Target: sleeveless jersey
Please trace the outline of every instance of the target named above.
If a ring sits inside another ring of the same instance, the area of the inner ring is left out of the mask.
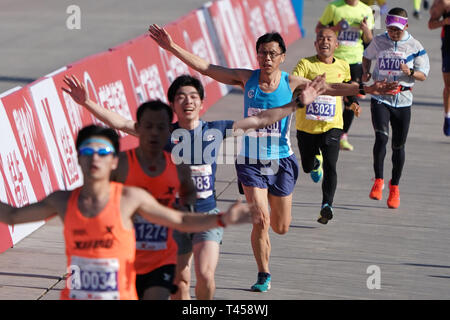
[[[66,287],[61,294],[61,299],[101,299],[110,300],[114,299],[131,300],[138,300],[135,286],[136,276],[134,265],[135,257],[135,239],[134,230],[125,229],[120,212],[120,203],[123,185],[119,183],[110,182],[110,196],[109,201],[105,207],[97,216],[90,218],[84,217],[78,208],[78,200],[81,188],[74,190],[69,199],[64,221],[64,233],[66,248],[68,271],[71,275],[67,281]]]
[[[172,264],[176,264],[177,250],[177,245],[172,235],[174,231],[169,228],[151,223],[137,214],[133,218],[135,228],[136,240],[136,260],[135,264],[137,274],[146,274],[164,265]],[[146,190],[161,204],[170,207],[173,205],[180,187],[176,165],[172,161],[169,153],[164,152],[166,166],[162,174],[156,177],[151,177],[146,174],[141,167],[136,155],[136,149],[127,151],[128,164],[129,166],[128,175],[125,181],[125,185],[135,186],[140,187]]]
[[[290,141],[290,130],[292,115],[290,115],[265,128],[250,132],[244,136],[241,152],[241,155],[250,158],[264,160],[270,160],[286,158],[293,154]],[[289,83],[289,73],[282,71],[280,82],[277,89],[270,93],[266,93],[259,88],[259,83],[260,69],[253,71],[252,75],[245,85],[244,100],[244,117],[252,116],[262,111],[284,105],[288,103],[292,100],[292,92]]]

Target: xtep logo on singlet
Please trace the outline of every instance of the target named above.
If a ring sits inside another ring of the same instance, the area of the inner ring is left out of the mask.
[[[102,239],[83,241],[75,241],[74,243],[75,245],[75,249],[80,250],[84,250],[101,248],[108,249],[112,248],[114,243],[114,239],[110,238],[108,239]]]

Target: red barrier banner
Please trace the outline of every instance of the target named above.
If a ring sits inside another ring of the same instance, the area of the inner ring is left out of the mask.
[[[234,13],[233,8],[229,0],[220,0],[209,4],[207,8],[212,19],[221,45],[221,47],[226,59],[228,67],[233,68],[240,68],[253,69],[252,59],[250,58],[250,54],[254,54],[254,51],[249,53],[244,37],[242,35],[243,30],[241,29]]]
[[[2,223],[0,223],[0,253],[4,252],[5,251],[13,246],[13,244],[8,226]],[[0,201],[5,202],[5,201],[1,196],[0,198],[2,200]],[[1,178],[0,177],[0,182],[2,182],[4,186],[4,184]]]
[[[259,0],[262,8],[264,17],[267,25],[270,31],[274,30],[278,32],[282,35],[285,42],[287,47],[288,46],[295,41],[302,37],[300,31],[291,2],[290,0]]]
[[[178,42],[178,44],[190,52],[208,61],[213,64],[218,64],[218,58],[213,47],[208,31],[203,10],[195,10],[174,23],[177,26],[182,38],[182,42]],[[204,112],[226,94],[228,93],[227,87],[209,77],[205,76],[194,70],[190,69],[191,74],[199,79],[202,83],[205,89],[204,107],[202,113]]]
[[[53,78],[46,78],[34,84],[30,85],[29,88],[42,129],[47,148],[51,157],[53,166],[57,176],[62,177],[64,184],[62,189],[71,190],[82,184],[82,177],[81,170],[78,165],[77,156],[72,130],[65,114],[64,109],[58,94],[59,90],[55,85]]]
[[[46,92],[56,94],[60,102],[61,108],[66,118],[71,135],[75,139],[78,132],[84,126],[94,123],[94,124],[106,126],[103,122],[99,120],[87,110],[75,103],[69,95],[60,89],[66,85],[63,81],[64,75],[75,75],[79,81],[83,83],[88,93],[89,98],[101,106],[119,114],[128,119],[135,119],[136,105],[131,91],[126,93],[124,82],[120,76],[112,72],[114,66],[110,65],[108,57],[113,53],[106,52],[92,57],[90,57],[70,65],[66,71],[58,73],[52,77],[56,91],[48,91]],[[120,131],[117,131],[121,139],[121,150],[127,149],[137,146],[137,138]]]
[[[24,162],[25,167],[30,178],[37,200],[40,200],[51,193],[64,187],[61,179],[59,179],[53,169],[51,158],[44,140],[44,136],[35,109],[32,99],[27,88],[23,88],[0,99],[3,104],[5,113],[12,130],[14,137],[18,144],[20,154]]]
[[[135,39],[125,44],[110,49],[111,53],[107,57],[109,66],[112,66],[111,71],[116,78],[122,79],[125,91],[127,97],[132,97],[128,99],[130,107],[135,110],[143,103],[149,100],[154,100],[158,99],[167,103],[166,91],[169,85],[168,79],[164,74],[165,70],[163,69],[157,44],[148,36],[146,35]],[[135,120],[135,113],[133,117]]]
[[[9,204],[15,207],[21,207],[37,201],[36,195],[33,189],[33,185],[29,176],[24,159],[22,157],[22,153],[14,135],[12,126],[10,125],[6,109],[2,101],[0,99],[0,123],[3,123],[0,127],[0,135],[2,138],[2,143],[0,149],[0,179],[2,187],[0,190],[0,197],[1,201]],[[8,227],[12,244],[16,243],[43,224],[45,222],[33,222],[35,223],[19,224],[16,229],[13,225]]]

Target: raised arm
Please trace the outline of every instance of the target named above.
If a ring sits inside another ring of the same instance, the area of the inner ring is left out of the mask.
[[[137,136],[137,133],[135,129],[135,121],[127,119],[120,115],[99,105],[87,97],[87,92],[83,84],[73,75],[69,78],[66,74],[64,81],[69,88],[60,88],[65,92],[69,94],[76,103],[82,106],[92,113],[94,116],[112,128],[123,131],[127,133],[132,135]]]
[[[193,54],[184,49],[174,42],[168,32],[164,29],[155,24],[154,24],[149,27],[149,35],[160,47],[170,52],[181,60],[190,67],[195,70],[220,82],[231,85],[237,85],[243,87],[252,74],[252,70],[242,69],[232,69],[212,64],[200,57]]]
[[[218,227],[220,224],[227,225],[244,223],[248,223],[252,222],[252,214],[248,205],[237,202],[232,205],[228,210],[220,215],[221,216],[193,213],[187,213],[175,210],[164,206],[160,204],[148,193],[144,190],[139,188],[128,187],[127,192],[133,193],[128,195],[129,199],[133,199],[137,207],[137,212],[144,218],[153,223],[166,226],[172,228],[185,232],[199,232]]]
[[[61,208],[61,198],[68,198],[64,196],[68,191],[57,191],[39,202],[24,206],[20,208],[13,207],[7,204],[0,203],[0,222],[10,225],[25,223],[30,222],[41,221],[51,217],[56,214],[60,215],[62,219],[65,218],[61,215],[65,212]]]

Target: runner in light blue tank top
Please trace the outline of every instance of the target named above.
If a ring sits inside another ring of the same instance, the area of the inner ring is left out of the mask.
[[[249,158],[267,160],[286,158],[293,154],[290,141],[290,130],[292,115],[291,115],[263,129],[260,129],[246,136],[241,151],[241,155]],[[244,117],[248,117],[256,114],[264,110],[280,106],[290,102],[292,99],[292,91],[289,85],[289,73],[282,71],[281,79],[278,87],[274,92],[268,93],[261,90],[259,84],[260,69],[254,71],[251,77],[247,82],[245,86],[244,103]]]

